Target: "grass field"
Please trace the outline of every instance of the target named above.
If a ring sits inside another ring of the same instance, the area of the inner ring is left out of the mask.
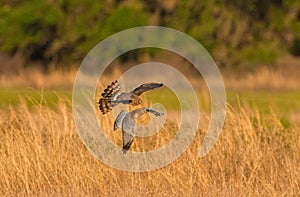
[[[1,88],[0,93],[1,104],[0,113],[0,177],[0,196],[118,196],[122,195],[133,196],[208,196],[300,196],[300,124],[300,91],[284,92],[227,92],[228,101],[227,116],[224,129],[218,141],[212,150],[206,157],[198,158],[198,153],[209,119],[209,114],[206,110],[202,113],[199,130],[191,146],[173,163],[155,171],[140,173],[130,173],[114,169],[100,162],[86,149],[77,133],[73,120],[70,100],[71,96],[71,90],[49,90],[39,91],[32,89],[17,89]],[[165,132],[157,138],[156,148],[167,143],[170,138],[171,133]],[[176,121],[169,119],[161,130],[170,131],[175,129]],[[147,145],[144,140],[136,140],[133,145],[134,150]],[[205,106],[209,100],[205,99],[200,101]],[[206,99],[205,93],[198,93]],[[121,136],[117,135],[118,141]]]
[[[256,107],[260,112],[270,114],[270,107],[277,112],[276,114],[285,116],[295,113],[300,113],[300,90],[286,91],[262,91],[264,90],[253,91],[249,90],[245,91],[235,91],[231,90],[226,92],[227,96],[227,102],[231,105],[235,107],[242,105],[243,107],[250,108]],[[43,105],[52,108],[56,108],[59,101],[63,100],[71,102],[72,90],[68,89],[49,89],[19,88],[0,88],[0,108],[7,108],[7,106],[16,106],[20,105],[20,98],[22,98],[30,108],[36,105]],[[171,95],[169,90],[166,90],[162,93],[154,92],[146,95],[145,99],[152,101],[152,100],[164,104],[167,108],[178,109],[178,102],[175,95]],[[201,110],[208,112],[210,100],[208,93],[204,91],[200,91],[196,93],[200,103]],[[167,103],[165,97],[160,95],[170,95]]]

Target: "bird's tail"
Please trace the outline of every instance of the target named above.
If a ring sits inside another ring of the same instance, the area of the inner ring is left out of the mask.
[[[116,102],[112,102],[114,101],[110,98],[100,98],[98,104],[99,104],[99,108],[102,113],[102,114],[106,114],[107,112],[111,111],[113,107],[117,105],[117,103]]]
[[[113,101],[114,95],[118,93],[120,90],[120,86],[117,80],[108,85],[107,88],[103,91],[102,95],[101,93],[102,98],[100,98],[98,104],[99,104],[99,108],[102,113],[102,114],[106,114],[107,112],[111,111],[113,107],[117,105],[118,103]]]
[[[114,100],[111,98],[100,98],[98,104],[99,104],[99,108],[103,115],[104,114],[105,114],[112,110],[112,108],[120,103],[125,104],[133,103],[132,102],[132,100]]]

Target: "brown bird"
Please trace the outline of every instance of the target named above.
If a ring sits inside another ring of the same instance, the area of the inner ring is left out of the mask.
[[[139,117],[148,112],[149,112],[155,115],[156,116],[160,116],[164,114],[162,113],[161,113],[151,108],[138,108],[140,109],[136,109],[130,112],[125,112],[127,111],[122,110],[116,118],[114,124],[114,131],[118,129],[118,128],[122,128],[122,135],[123,149],[122,149],[124,154],[128,151],[130,147],[133,142],[136,128],[136,123],[135,119],[139,118]]]
[[[98,102],[100,111],[101,111],[103,115],[112,110],[112,108],[116,106],[120,103],[125,104],[130,104],[134,106],[139,105],[143,103],[142,99],[139,96],[143,93],[147,91],[155,89],[163,86],[163,84],[161,83],[145,83],[136,88],[128,93],[122,92],[119,84],[117,80],[108,85],[107,87],[102,94],[101,93],[102,98],[100,98]]]

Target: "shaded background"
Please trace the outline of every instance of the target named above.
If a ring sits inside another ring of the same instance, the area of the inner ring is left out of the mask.
[[[86,54],[99,42],[112,34],[132,27],[148,25],[158,25],[173,28],[185,32],[199,41],[212,55],[219,67],[234,70],[252,71],[262,65],[273,68],[278,67],[277,61],[282,59],[289,65],[288,61],[299,66],[299,61],[293,61],[295,57],[300,56],[300,2],[295,0],[251,0],[247,1],[231,0],[220,1],[200,0],[168,0],[164,1],[154,0],[143,1],[139,0],[129,0],[125,1],[119,0],[91,1],[67,0],[30,0],[26,1],[18,0],[0,0],[0,73],[16,73],[24,67],[37,67],[45,72],[57,69],[68,69],[79,66]],[[160,52],[150,49],[148,50],[132,52],[121,59],[121,63],[128,61],[138,61],[141,57],[158,56]],[[287,66],[282,63],[278,66]]]

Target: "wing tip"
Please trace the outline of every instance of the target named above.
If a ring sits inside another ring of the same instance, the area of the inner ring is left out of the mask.
[[[134,140],[135,139],[131,139],[130,141],[125,144],[123,144],[122,150],[124,155],[128,150],[129,150]]]
[[[126,154],[128,150],[129,149],[122,148],[123,155],[124,154]]]

